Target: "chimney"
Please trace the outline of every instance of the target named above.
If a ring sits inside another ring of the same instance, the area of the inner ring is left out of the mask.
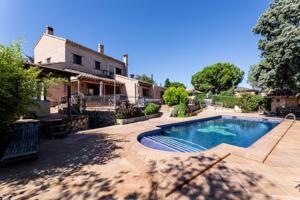
[[[46,28],[45,33],[50,35],[54,35],[54,28],[50,26],[47,25]]]
[[[102,44],[98,44],[98,51],[99,53],[104,55],[104,45]]]
[[[125,63],[125,67],[128,67],[128,54],[124,54],[126,55],[123,55],[123,62]]]
[[[134,79],[134,74],[130,74],[130,78]]]

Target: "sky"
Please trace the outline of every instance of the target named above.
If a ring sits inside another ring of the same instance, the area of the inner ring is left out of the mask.
[[[190,88],[192,75],[207,66],[219,62],[229,62],[241,68],[245,73],[244,79],[240,86],[250,87],[247,83],[247,73],[251,65],[260,61],[260,52],[257,47],[257,43],[260,37],[254,34],[252,30],[259,17],[270,4],[270,0],[96,0],[71,0],[0,0],[0,43],[6,45],[15,40],[21,39],[23,43],[23,50],[26,55],[33,55],[33,48],[37,40],[44,30],[46,25],[53,26],[55,35],[70,39],[91,48],[97,50],[97,43],[103,43],[105,47],[105,54],[121,60],[123,54],[129,54],[129,73],[153,75],[155,82],[163,84],[166,78],[175,81],[182,82]]]

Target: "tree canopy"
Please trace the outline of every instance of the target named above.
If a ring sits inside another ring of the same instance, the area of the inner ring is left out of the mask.
[[[152,78],[145,74],[140,74],[142,75],[136,75],[136,79],[142,81],[153,84],[155,84],[155,82]]]
[[[27,111],[28,107],[32,105],[33,101],[33,97],[37,97],[37,83],[36,81],[40,71],[35,68],[24,69],[24,58],[22,54],[20,44],[18,43],[14,43],[9,46],[0,45],[0,80],[1,84],[0,91],[0,132],[6,132],[18,116],[23,114]]]
[[[185,89],[186,89],[186,87],[183,83],[177,82],[170,82],[169,78],[168,77],[165,81],[165,83],[164,87],[168,88],[171,87],[177,87],[175,88],[181,87]]]
[[[196,73],[192,76],[192,80],[191,82],[195,89],[202,92],[207,92],[211,91],[212,93],[217,94],[223,91],[226,91],[233,88],[236,88],[239,83],[243,80],[244,72],[234,65],[229,63],[217,63],[206,67],[202,70]]]
[[[262,36],[262,37],[259,41],[258,47],[262,52],[263,62],[256,65],[251,66],[249,78],[249,82],[254,86],[266,90],[279,88],[280,89],[288,88],[294,90],[299,90],[300,86],[300,29],[299,25],[300,19],[300,0],[274,0],[269,7],[259,19],[253,30],[253,32]]]

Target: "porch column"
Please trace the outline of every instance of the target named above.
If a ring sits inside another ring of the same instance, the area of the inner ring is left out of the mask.
[[[71,116],[71,110],[70,106],[71,102],[71,82],[70,77],[68,77],[67,90],[67,108],[68,116]]]
[[[78,93],[80,93],[80,79],[78,79],[78,87],[77,90],[78,88]]]

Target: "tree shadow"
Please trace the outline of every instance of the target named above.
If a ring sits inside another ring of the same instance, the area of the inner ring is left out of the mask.
[[[51,195],[51,199],[92,199],[109,200],[128,199],[132,200],[139,199],[225,199],[237,199],[244,200],[253,199],[252,193],[259,194],[262,199],[272,199],[259,184],[267,180],[263,175],[241,167],[236,167],[226,160],[222,161],[207,171],[196,177],[200,170],[205,168],[219,158],[217,155],[205,156],[201,154],[198,156],[177,156],[169,158],[148,159],[143,155],[139,155],[133,152],[129,155],[120,155],[119,152],[127,141],[125,140],[117,140],[104,134],[92,134],[74,135],[63,140],[49,141],[42,145],[41,154],[38,160],[16,166],[11,166],[1,169],[0,176],[0,181],[5,182],[6,186],[13,188],[10,193],[3,196],[4,198],[15,197],[24,199],[35,198],[41,198],[46,197],[40,195]],[[25,173],[15,174],[11,176],[6,174],[21,170],[27,171]],[[29,191],[23,184],[33,184],[35,187]],[[129,157],[138,158],[133,162]],[[167,194],[175,188],[175,192]],[[194,180],[189,181],[193,176]],[[271,184],[270,187],[277,187]],[[181,183],[186,183],[181,187]]]
[[[79,134],[73,134],[68,137],[54,140],[44,140],[40,142],[40,147],[38,159],[32,160],[9,164],[0,168],[0,186],[5,185],[6,187],[13,188],[14,193],[10,191],[7,197],[13,197],[25,193],[26,188],[22,187],[29,183],[34,185],[38,189],[31,192],[26,198],[35,196],[48,189],[53,182],[60,182],[72,174],[75,174],[80,172],[84,166],[91,165],[105,165],[108,161],[119,157],[118,150],[122,149],[121,144],[126,140],[115,139],[106,134],[96,133],[83,134],[77,133]],[[89,174],[91,177],[93,174]]]

